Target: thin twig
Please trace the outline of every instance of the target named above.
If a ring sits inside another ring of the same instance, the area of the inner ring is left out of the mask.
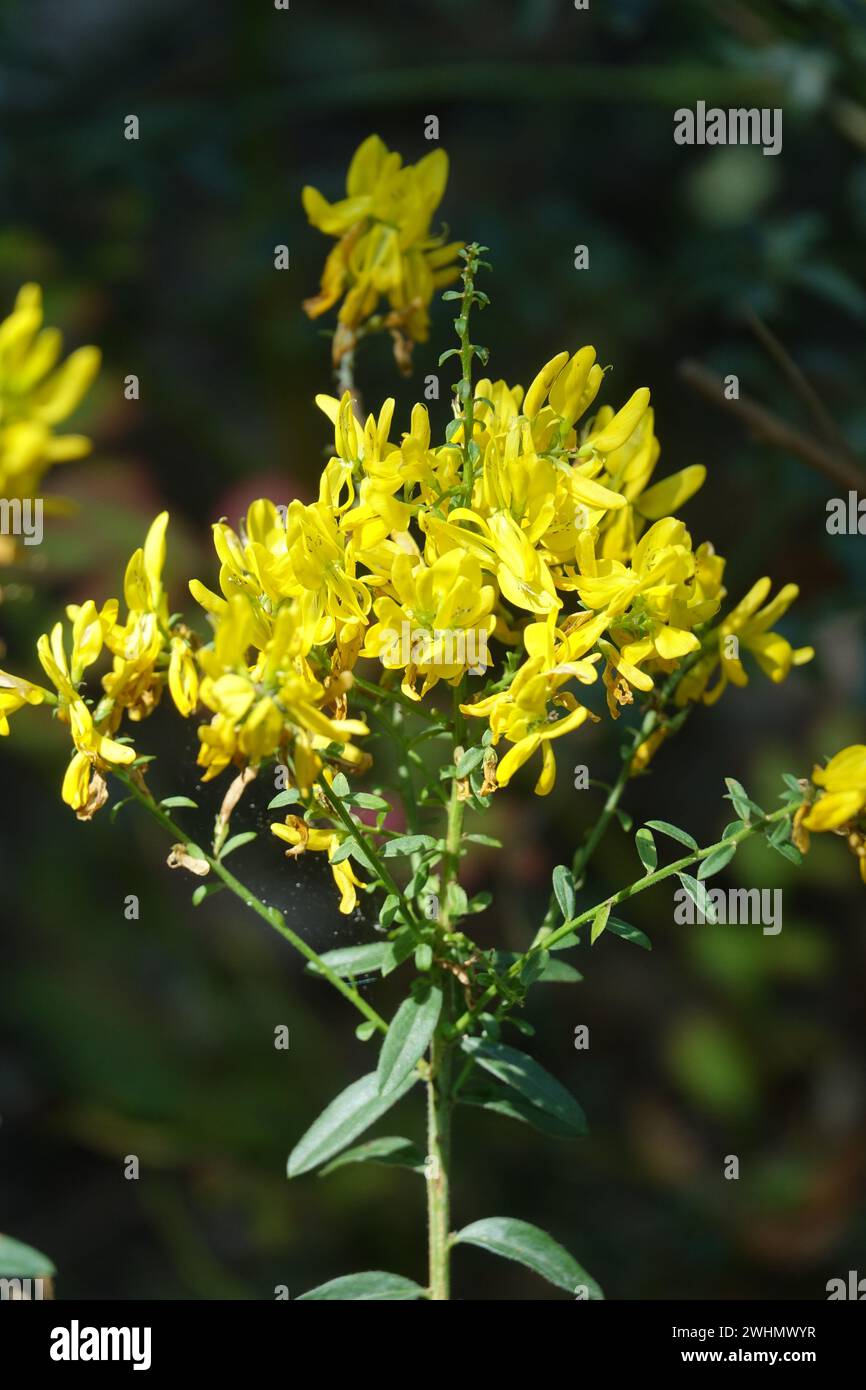
[[[710,402],[730,411],[745,423],[756,438],[767,444],[798,456],[813,468],[844,488],[866,491],[866,473],[860,468],[778,417],[763,406],[747,397],[741,396],[737,399],[727,399],[723,380],[694,360],[685,360],[677,367],[680,378]]]

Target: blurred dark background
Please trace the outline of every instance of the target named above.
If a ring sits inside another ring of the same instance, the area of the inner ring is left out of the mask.
[[[73,426],[93,434],[94,456],[52,476],[79,511],[49,526],[36,570],[17,576],[23,596],[0,607],[4,666],[34,676],[33,642],[67,601],[118,593],[122,565],[160,506],[171,508],[173,606],[190,608],[181,577],[214,578],[208,523],[259,496],[311,498],[329,432],[312,399],[330,386],[327,339],[301,313],[330,243],[306,224],[299,193],[307,182],[338,198],[351,152],[373,130],[412,162],[425,153],[424,117],[437,114],[453,171],[441,214],[454,234],[491,246],[493,303],[477,327],[494,376],[525,383],[553,352],[592,341],[612,372],[603,398],[618,404],[643,383],[653,388],[664,472],[703,461],[710,479],[685,514],[693,533],[730,555],[727,584],[735,596],[763,574],[802,586],[785,635],[816,646],[817,661],[774,689],[760,676],[694,717],[630,794],[631,814],[673,819],[705,842],[729,819],[722,778],[737,776],[757,799],[773,805],[780,777],[863,737],[865,539],[826,535],[825,502],[843,489],[795,454],[771,448],[683,382],[684,358],[725,376],[804,436],[817,433],[804,400],[754,331],[755,315],[805,372],[857,458],[865,454],[866,12],[859,0],[709,1],[593,0],[587,13],[565,0],[429,0],[424,6],[238,3],[7,0],[0,13],[0,288],[4,313],[24,279],[43,282],[49,321],[105,350],[104,372]],[[163,868],[168,845],[134,807],[83,826],[59,803],[63,739],[25,711],[2,748],[0,1000],[0,1230],[41,1247],[57,1262],[59,1297],[271,1298],[278,1283],[294,1294],[350,1269],[384,1268],[424,1277],[423,1186],[416,1175],[367,1166],[287,1183],[285,1156],[320,1107],[372,1062],[345,1007],[227,894],[192,909],[189,886]],[[772,938],[755,927],[674,927],[669,893],[641,896],[629,918],[652,937],[652,954],[612,937],[570,955],[586,981],[537,989],[527,1010],[539,1058],[581,1098],[592,1130],[582,1145],[559,1144],[498,1116],[462,1111],[456,1137],[455,1223],[508,1213],[550,1228],[615,1298],[823,1298],[826,1280],[865,1265],[864,890],[843,844],[824,836],[799,870],[750,841],[727,883],[784,887],[784,931]],[[525,778],[498,797],[485,828],[505,835],[510,852],[469,863],[473,882],[493,888],[499,906],[474,922],[483,943],[514,949],[533,935],[551,879],[599,810],[600,792],[573,790],[572,764],[603,780],[616,771],[618,731],[603,725],[563,749],[555,795],[535,800]],[[326,869],[284,861],[264,835],[233,864],[320,949],[369,936],[365,917],[339,918]],[[784,151],[675,146],[673,110],[697,102],[784,108]],[[396,394],[398,431],[453,330],[441,303],[410,383],[396,378],[386,341],[368,344],[358,368],[366,402]],[[195,793],[194,732],[162,710],[144,728],[158,793]],[[458,1298],[560,1297],[520,1269],[467,1249],[455,1259]],[[587,902],[634,876],[632,838],[614,828],[599,853]],[[419,1099],[379,1128],[422,1136]],[[267,788],[252,788],[243,824],[264,826]],[[394,979],[375,992],[387,1014],[400,993]],[[290,247],[291,270],[274,271],[274,245]],[[126,374],[140,376],[141,400],[123,400]],[[590,271],[572,268],[576,244],[590,246]],[[141,1158],[140,1181],[123,1179],[125,1155]],[[574,1028],[589,1024],[590,1051],[574,1051]],[[140,117],[140,140],[122,138],[127,114]],[[292,1032],[287,1054],[272,1047],[279,1023]],[[221,790],[201,796],[204,832]],[[740,1156],[740,1181],[723,1179],[728,1154]],[[140,921],[123,918],[129,893],[141,899]]]

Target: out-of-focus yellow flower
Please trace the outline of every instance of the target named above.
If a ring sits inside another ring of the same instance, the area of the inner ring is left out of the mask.
[[[76,752],[70,763],[63,781],[62,800],[78,813],[89,803],[92,773],[102,774],[113,767],[124,767],[135,761],[135,749],[110,737],[103,727],[104,720],[96,720],[84,700],[78,693],[77,686],[85,669],[97,659],[103,647],[104,627],[108,617],[116,613],[116,600],[99,614],[93,602],[89,601],[75,611],[71,662],[66,655],[62,623],[55,624],[50,635],[43,633],[37,644],[37,654],[45,672],[57,691],[56,713],[69,727]]]
[[[331,205],[314,187],[303,188],[303,204],[311,223],[325,234],[339,239],[327,258],[318,294],[303,304],[308,316],[317,318],[341,299],[334,345],[335,363],[353,346],[355,337],[385,300],[390,309],[384,325],[410,342],[425,342],[429,332],[428,306],[436,289],[451,283],[460,272],[454,262],[462,242],[446,243],[443,236],[430,235],[430,223],[446,189],[449,159],[441,148],[429,153],[415,165],[403,165],[400,154],[390,151],[376,134],[363,141],[350,163],[344,199]]]
[[[166,653],[170,644],[168,602],[162,582],[162,573],[165,561],[168,513],[164,511],[151,524],[143,547],[136,550],[128,562],[124,580],[124,596],[128,611],[126,623],[114,625],[106,634],[106,643],[114,656],[112,668],[102,679],[106,697],[113,703],[118,721],[124,708],[132,721],[139,721],[151,713],[159,702],[166,680]]]
[[[290,846],[286,853],[286,857],[296,857],[308,850],[328,853],[333,879],[340,893],[339,911],[344,914],[352,913],[357,904],[357,888],[366,888],[367,884],[357,877],[349,859],[345,858],[333,863],[333,856],[346,837],[344,833],[334,830],[312,827],[296,816],[288,815],[284,823],[271,824],[271,832]]]
[[[42,291],[38,285],[30,283],[21,287],[12,312],[0,325],[0,495],[7,498],[31,498],[37,495],[43,476],[53,464],[81,457],[90,451],[90,441],[80,434],[55,435],[54,429],[74,412],[92,383],[100,365],[100,352],[94,347],[80,347],[61,363],[62,335],[58,329],[43,327]]]
[[[8,736],[10,731],[9,716],[15,713],[26,705],[37,706],[47,701],[54,703],[49,691],[33,683],[0,670],[0,736]]]

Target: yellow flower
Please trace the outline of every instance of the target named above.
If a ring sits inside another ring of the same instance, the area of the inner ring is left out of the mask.
[[[70,763],[63,781],[62,798],[74,811],[80,811],[88,804],[92,772],[101,774],[113,767],[129,766],[137,755],[132,747],[114,740],[102,729],[103,720],[97,720],[77,690],[77,683],[85,668],[96,660],[103,646],[102,619],[91,600],[77,610],[73,626],[73,649],[70,663],[65,650],[62,624],[57,622],[50,635],[43,633],[37,644],[37,653],[42,666],[58,693],[57,712],[60,719],[69,725],[76,752]]]
[[[401,552],[394,560],[389,583],[395,596],[385,595],[373,605],[378,620],[367,632],[362,655],[380,659],[387,670],[405,669],[402,689],[412,698],[419,699],[441,679],[456,684],[467,670],[485,671],[491,660],[486,643],[497,622],[492,612],[496,596],[494,587],[482,583],[481,568],[476,558],[454,548],[430,565]],[[420,695],[414,688],[419,674],[425,678]]]
[[[43,688],[23,679],[0,670],[0,736],[8,736],[10,731],[9,716],[15,713],[26,705],[38,705],[47,700],[53,703],[52,695]]]
[[[168,513],[163,510],[151,524],[143,547],[136,550],[128,562],[124,580],[124,596],[128,611],[126,623],[114,625],[106,634],[106,644],[114,655],[112,669],[103,678],[103,687],[115,710],[118,721],[124,708],[134,722],[148,716],[159,703],[166,678],[165,659],[170,640],[168,629],[168,601],[162,582],[162,572],[165,560]]]
[[[824,768],[816,765],[812,774],[812,782],[823,792],[809,808],[802,821],[806,829],[817,832],[834,830],[853,821],[866,805],[866,745],[853,745],[837,753]]]
[[[57,329],[43,327],[42,294],[38,284],[26,284],[19,290],[13,311],[0,325],[0,495],[9,498],[26,498],[36,496],[45,473],[53,464],[84,456],[90,449],[90,440],[78,434],[56,435],[53,428],[72,414],[89,388],[99,368],[100,353],[94,346],[77,349],[61,364],[62,336]]]
[[[429,329],[428,307],[436,289],[453,282],[459,272],[454,262],[462,243],[445,244],[443,237],[430,234],[430,223],[446,189],[449,162],[443,149],[434,150],[415,165],[403,166],[400,155],[389,151],[379,136],[369,136],[356,151],[347,174],[346,198],[332,205],[312,186],[303,188],[303,204],[311,224],[339,241],[327,258],[318,295],[304,302],[307,315],[316,318],[342,299],[337,319],[343,331],[334,336],[334,361],[351,349],[355,335],[375,313],[384,297],[391,309],[385,325],[414,343],[426,341]]]
[[[506,689],[460,708],[468,716],[488,718],[494,745],[504,736],[513,745],[496,766],[497,785],[506,786],[516,771],[540,748],[542,754],[542,769],[534,790],[539,795],[549,794],[555,782],[556,766],[551,741],[596,718],[591,711],[579,704],[572,693],[561,689],[571,678],[587,685],[596,679],[595,664],[599,655],[588,656],[606,623],[606,615],[581,615],[566,634],[553,628],[553,619],[529,626],[526,631],[529,657]]]
[[[328,716],[321,707],[331,694],[314,676],[302,655],[302,633],[297,606],[284,606],[276,616],[272,636],[251,665],[247,661],[254,644],[255,616],[248,596],[237,592],[226,604],[225,610],[217,617],[213,644],[198,651],[197,659],[202,675],[199,691],[201,702],[214,713],[210,724],[199,728],[200,749],[197,763],[205,768],[204,781],[215,777],[231,762],[254,766],[301,739],[303,758],[295,767],[298,784],[307,786],[321,765],[320,751],[330,744],[342,745],[340,757],[345,761],[359,763],[363,755],[348,742],[353,736],[369,732],[363,721]]]
[[[175,635],[171,638],[168,674],[168,684],[175,706],[184,717],[189,716],[196,708],[198,701],[199,678],[197,669],[189,643],[183,636]]]
[[[845,835],[850,849],[858,860],[861,879],[866,885],[866,824],[863,814],[866,803],[866,745],[853,745],[837,753],[825,767],[815,766],[811,782],[822,791],[815,801],[806,801],[797,809],[791,838],[803,854],[809,850],[810,832],[835,832]]]
[[[705,639],[705,645],[711,644],[707,653],[683,679],[677,690],[676,700],[679,705],[698,699],[709,705],[715,704],[729,683],[741,687],[748,685],[748,676],[741,659],[741,651],[751,652],[763,672],[775,683],[783,681],[793,667],[808,663],[815,654],[812,647],[793,648],[787,640],[771,628],[785,614],[798,595],[800,589],[794,584],[785,585],[774,598],[766,602],[771,590],[771,580],[765,576],[756,583],[741,601]],[[717,668],[721,670],[715,686],[709,689],[709,682]]]
[[[357,877],[348,857],[332,863],[334,854],[346,838],[345,834],[338,831],[312,827],[297,817],[288,815],[284,823],[271,824],[272,833],[291,846],[286,852],[286,857],[295,857],[306,851],[326,851],[331,862],[331,872],[340,894],[339,910],[343,914],[351,914],[357,903],[356,889],[369,886]]]

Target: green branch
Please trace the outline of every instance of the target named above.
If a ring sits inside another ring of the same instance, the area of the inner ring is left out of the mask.
[[[528,958],[538,950],[549,950],[581,926],[592,921],[606,903],[612,909],[649,888],[707,858],[716,851],[726,846],[739,844],[753,834],[792,815],[791,807],[785,806],[746,825],[729,837],[721,839],[639,879],[634,883],[598,903],[536,940],[529,949],[514,962],[506,973],[506,978],[520,976]],[[465,1032],[484,1008],[500,992],[491,985],[480,997],[470,1010],[465,1011],[453,1026],[456,1034]]]
[[[131,794],[172,836],[192,856],[203,859],[212,871],[236,897],[259,916],[286,940],[341,994],[381,1032],[387,1032],[387,1023],[354,987],[339,977],[309,945],[288,926],[278,909],[266,906],[256,895],[227,869],[222,861],[205,851],[181,829],[145,788],[138,784],[127,774],[116,772],[116,776],[127,788]]]

